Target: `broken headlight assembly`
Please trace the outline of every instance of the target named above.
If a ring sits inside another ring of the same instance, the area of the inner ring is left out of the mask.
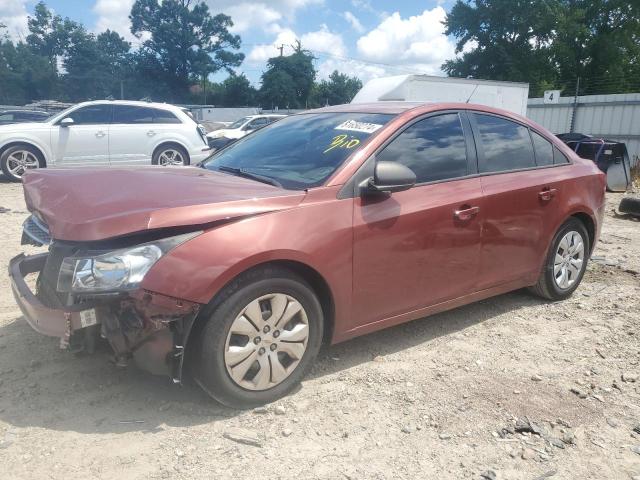
[[[202,232],[194,232],[104,253],[100,252],[64,258],[60,268],[57,285],[57,291],[67,293],[102,293],[132,290],[138,287],[147,273],[156,262],[170,250]]]

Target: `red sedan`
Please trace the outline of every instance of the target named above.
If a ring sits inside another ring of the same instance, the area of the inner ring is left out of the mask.
[[[187,369],[211,396],[228,405],[246,407],[275,400],[290,391],[304,376],[323,342],[333,343],[523,287],[549,300],[567,299],[579,285],[601,228],[606,178],[591,161],[581,159],[545,129],[528,120],[500,110],[469,104],[380,103],[331,107],[291,116],[256,132],[215,154],[198,167],[91,170],[46,170],[29,172],[24,179],[25,200],[32,215],[25,221],[23,242],[50,245],[48,254],[14,257],[9,266],[14,294],[26,320],[40,333],[61,338],[62,347],[92,351],[98,337],[107,338],[119,366],[132,360],[153,373],[167,372],[178,383]],[[26,286],[25,275],[39,272],[35,294]]]

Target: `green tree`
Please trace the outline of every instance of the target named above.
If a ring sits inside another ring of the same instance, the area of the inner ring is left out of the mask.
[[[231,71],[232,67],[239,66],[244,58],[244,54],[231,51],[240,49],[240,36],[231,34],[228,29],[234,25],[230,17],[223,14],[212,16],[206,4],[202,1],[192,4],[191,0],[136,0],[131,11],[130,18],[132,23],[131,32],[141,39],[148,35],[148,39],[143,42],[136,59],[140,63],[137,70],[157,85],[155,91],[165,94],[169,99],[178,100],[188,97],[191,83],[197,83],[198,79],[223,69]]]
[[[267,70],[263,73],[260,94],[263,106],[270,108],[274,107],[289,108],[306,108],[315,81],[316,71],[313,65],[314,57],[297,42],[291,55],[270,58],[267,63]]]
[[[64,61],[65,70],[64,81],[65,91],[69,100],[78,101],[94,98],[105,98],[109,96],[120,98],[120,82],[128,76],[129,64],[131,60],[130,45],[118,33],[108,30],[96,36],[81,30],[76,30],[72,36],[72,41]]]
[[[310,102],[312,106],[317,107],[328,105],[336,105],[349,103],[362,87],[362,82],[356,77],[350,77],[335,70],[330,76],[328,80],[323,80],[315,85],[312,93],[312,97]]]
[[[447,17],[445,32],[458,38],[456,50],[462,56],[445,62],[443,69],[451,76],[530,82],[532,96],[540,96],[543,90],[553,85],[573,94],[577,77],[581,77],[582,93],[618,93],[640,88],[640,3],[620,0],[549,0],[541,1],[513,0],[457,0]]]
[[[232,74],[220,84],[219,98],[219,104],[226,107],[254,106],[257,99],[257,91],[251,84],[244,74],[238,75]]]
[[[446,34],[457,37],[456,53],[462,53],[460,57],[446,61],[443,67],[444,71],[451,76],[529,82],[535,91],[537,85],[554,77],[554,70],[550,60],[550,51],[549,44],[553,37],[556,17],[558,13],[558,4],[556,0],[541,1],[513,0],[483,0],[467,1],[457,0],[446,19]],[[474,43],[478,45],[463,54],[463,49]]]
[[[22,42],[15,44],[9,40],[7,36],[2,33],[2,29],[0,25],[0,103],[9,104],[23,104],[37,99],[50,98],[56,83],[56,74],[51,70],[49,59],[33,52],[29,46]]]
[[[44,2],[40,1],[35,7],[34,11],[34,15],[28,18],[28,27],[29,33],[26,38],[26,42],[34,54],[41,55],[48,58],[55,72],[57,72],[57,58],[63,56],[66,52],[71,38],[75,31],[84,29],[79,24],[67,18],[63,18],[59,15],[55,15],[49,10]]]

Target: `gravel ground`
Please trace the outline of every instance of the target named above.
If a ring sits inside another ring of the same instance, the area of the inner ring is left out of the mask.
[[[9,259],[20,252],[20,228],[26,213],[20,186],[0,181],[0,228],[3,234],[0,262],[0,468],[3,478],[128,478],[198,478],[235,479],[252,477],[310,479],[470,478],[479,479],[640,479],[640,223],[612,214],[622,195],[611,194],[603,234],[583,283],[571,299],[560,303],[546,303],[521,290],[324,349],[301,389],[276,404],[252,411],[238,412],[213,403],[194,386],[176,387],[167,380],[130,369],[120,371],[108,363],[106,353],[77,357],[59,350],[57,340],[38,335],[26,324],[12,298],[6,271]]]

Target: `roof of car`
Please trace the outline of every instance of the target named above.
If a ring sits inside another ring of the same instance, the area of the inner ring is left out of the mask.
[[[0,109],[0,114],[13,113],[25,113],[44,114],[48,114],[48,112],[39,110],[19,109]]]
[[[117,105],[124,105],[144,107],[161,108],[161,109],[174,110],[184,111],[183,107],[180,107],[172,104],[153,102],[141,101],[119,100],[97,100],[95,101],[82,102],[82,103],[78,105],[84,105],[105,104],[105,103]]]

